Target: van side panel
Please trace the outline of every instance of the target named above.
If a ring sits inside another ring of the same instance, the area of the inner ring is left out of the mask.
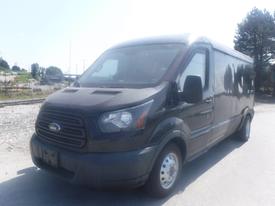
[[[253,82],[250,74],[252,69],[251,64],[247,62],[214,49],[215,90],[214,99],[214,120],[213,135],[209,141],[209,145],[213,144],[220,139],[230,135],[235,132],[239,125],[242,119],[242,112],[247,108],[253,108]]]

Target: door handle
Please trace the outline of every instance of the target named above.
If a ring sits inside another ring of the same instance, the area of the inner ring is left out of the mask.
[[[206,99],[203,101],[206,103],[212,103],[213,101],[213,97],[210,97]]]

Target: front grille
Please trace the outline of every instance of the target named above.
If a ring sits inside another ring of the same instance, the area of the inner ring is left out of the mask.
[[[67,112],[69,113],[52,110],[46,110],[40,112],[37,120],[36,127],[36,131],[39,137],[40,138],[49,142],[66,147],[79,148],[83,147],[86,143],[86,137],[84,123],[80,116],[73,113]],[[61,128],[60,131],[54,131],[50,130],[49,125],[52,123],[58,124]]]

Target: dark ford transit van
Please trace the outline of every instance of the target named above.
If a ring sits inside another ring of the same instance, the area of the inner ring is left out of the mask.
[[[144,185],[146,190],[154,196],[164,196],[171,193],[181,175],[182,168],[185,163],[199,156],[217,143],[233,134],[242,141],[248,141],[250,133],[250,126],[254,113],[254,74],[252,66],[252,59],[234,50],[225,47],[205,38],[199,38],[191,43],[185,36],[171,36],[143,39],[124,43],[111,48],[101,55],[73,85],[49,96],[42,105],[36,123],[36,131],[31,140],[31,153],[33,161],[38,167],[56,174],[74,183],[88,185],[94,187],[136,187]]]

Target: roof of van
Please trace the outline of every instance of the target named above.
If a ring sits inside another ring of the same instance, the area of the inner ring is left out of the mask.
[[[208,44],[213,47],[213,48],[222,52],[241,59],[250,63],[253,63],[253,59],[246,55],[242,53],[228,47],[210,39],[206,37],[193,37],[192,35],[188,34],[184,34],[182,35],[173,35],[165,36],[151,37],[132,40],[125,42],[124,42],[113,47],[111,48],[120,48],[124,47],[141,45],[154,44],[175,43],[182,43],[188,46],[190,46],[196,43],[201,43]]]

